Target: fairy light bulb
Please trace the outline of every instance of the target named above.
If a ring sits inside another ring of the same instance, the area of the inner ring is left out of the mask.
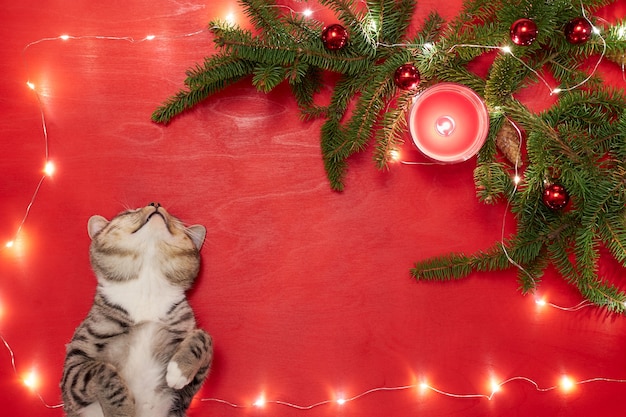
[[[50,161],[48,161],[45,165],[43,171],[49,177],[53,175],[55,171],[55,165]]]
[[[59,39],[63,40],[67,40],[70,39],[70,36],[66,34],[62,34],[64,35],[60,35],[59,38]]]
[[[501,389],[501,384],[494,378],[492,378],[490,382],[491,391],[492,395],[500,391]]]
[[[237,22],[236,21],[234,13],[230,12],[232,13],[228,13],[225,17],[225,20],[228,24],[233,25]]]
[[[347,400],[343,398],[338,398],[336,401],[337,404],[339,405],[343,405],[345,404]]]
[[[424,381],[419,384],[419,388],[421,393],[424,393],[430,388],[427,382]]]
[[[147,35],[145,38],[145,39],[151,41],[149,40],[154,40],[156,36],[154,35]]]
[[[39,383],[39,379],[37,373],[33,370],[32,369],[22,380],[22,381],[24,385],[32,390],[34,390],[38,387]]]
[[[32,90],[35,90],[35,84],[29,81],[25,84]]]
[[[571,391],[574,387],[575,383],[574,382],[569,376],[565,375],[561,377],[560,384],[561,389],[565,392],[567,392]]]
[[[261,408],[265,406],[266,402],[264,396],[259,396],[255,402],[252,404],[256,407]]]
[[[12,248],[14,246],[15,242],[13,240],[9,240],[11,241],[6,242],[5,247],[8,248]]]
[[[306,17],[311,17],[313,13],[314,12],[310,9],[306,9],[301,13]]]
[[[387,153],[389,161],[393,162],[397,162],[400,161],[401,157],[401,156],[400,152],[396,149],[390,149]]]

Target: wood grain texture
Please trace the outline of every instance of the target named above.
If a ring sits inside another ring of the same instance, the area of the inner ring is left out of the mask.
[[[506,234],[516,227],[504,205],[486,206],[477,202],[472,177],[474,161],[444,166],[394,165],[389,172],[376,171],[369,151],[352,157],[344,193],[331,192],[325,177],[319,146],[320,122],[302,122],[286,85],[266,95],[242,81],[165,126],[152,124],[149,114],[184,83],[184,71],[215,50],[206,24],[236,6],[227,2],[136,0],[131,2],[49,1],[26,0],[3,6],[0,42],[0,133],[0,242],[12,238],[40,177],[44,147],[38,100],[25,84],[29,80],[36,84],[49,133],[50,157],[58,165],[55,176],[45,180],[23,229],[21,251],[0,251],[0,332],[13,347],[20,375],[35,367],[41,375],[40,392],[49,404],[58,404],[64,346],[89,308],[96,284],[88,263],[87,219],[94,213],[110,217],[122,209],[157,201],[187,222],[204,224],[208,230],[200,278],[189,296],[201,326],[213,336],[216,350],[213,372],[199,395],[249,405],[263,392],[267,398],[305,405],[341,396],[351,397],[374,387],[390,387],[416,383],[422,378],[448,392],[490,394],[489,379],[524,375],[544,387],[555,385],[564,372],[579,380],[595,377],[626,378],[626,320],[589,308],[574,312],[537,308],[532,297],[519,294],[514,271],[473,275],[462,281],[446,283],[415,283],[408,274],[414,261],[443,253],[484,249],[501,239],[504,218]],[[460,399],[412,390],[374,393],[338,408],[334,403],[305,411],[274,404],[261,411],[234,408],[212,401],[194,401],[189,416],[349,416],[416,415],[451,416],[622,416],[626,384],[594,383],[578,386],[572,393],[538,392],[529,384],[520,381],[506,385],[494,399]],[[11,370],[9,353],[0,346],[0,407],[10,416],[62,416],[61,409],[48,410],[22,385]],[[571,307],[581,300],[577,293],[550,270],[539,289],[555,303]],[[416,25],[435,7],[448,19],[459,11],[460,0],[445,3],[428,0],[418,3]],[[523,99],[534,108],[545,106],[547,97],[529,91]],[[604,65],[611,83],[625,87],[619,67]],[[624,3],[604,12],[609,22],[626,13]],[[406,160],[425,161],[407,142],[403,154]],[[601,267],[617,278],[623,275],[621,268],[608,262]],[[26,46],[35,41],[70,34],[78,39],[53,39]],[[140,41],[150,34],[157,36],[153,41]]]

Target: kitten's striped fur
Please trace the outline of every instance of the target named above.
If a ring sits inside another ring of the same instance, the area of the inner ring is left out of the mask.
[[[193,312],[185,297],[185,291],[190,288],[199,270],[200,260],[199,251],[206,233],[205,228],[199,225],[187,227],[158,204],[152,203],[144,208],[122,212],[110,221],[100,216],[92,216],[87,227],[92,241],[90,248],[90,260],[98,281],[95,299],[86,319],[80,324],[68,346],[61,385],[65,411],[68,417],[182,417],[208,373],[212,358],[212,339],[206,332],[197,328]]]

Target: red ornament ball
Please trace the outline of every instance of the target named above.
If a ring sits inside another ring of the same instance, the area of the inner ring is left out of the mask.
[[[553,183],[546,186],[543,192],[542,200],[546,206],[553,210],[560,210],[564,208],[568,203],[570,198],[566,188],[559,184]]]
[[[532,44],[535,40],[538,33],[538,29],[536,23],[530,19],[526,18],[522,18],[517,20],[511,25],[510,30],[510,37],[513,42],[517,45],[522,46],[528,46]]]
[[[588,41],[591,37],[593,33],[593,26],[586,18],[582,17],[578,17],[570,21],[566,26],[564,31],[567,41],[572,44],[582,44]]]
[[[404,64],[397,69],[394,74],[394,81],[398,87],[405,90],[409,90],[415,88],[419,83],[421,79],[420,74],[416,67],[412,63]]]
[[[324,28],[322,32],[321,37],[323,43],[326,49],[331,50],[338,50],[342,48],[347,44],[348,38],[348,32],[342,25],[338,24],[333,24]]]

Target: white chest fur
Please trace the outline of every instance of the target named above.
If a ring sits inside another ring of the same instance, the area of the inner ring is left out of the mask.
[[[158,322],[163,318],[172,306],[180,301],[184,296],[184,290],[173,286],[162,276],[157,268],[152,268],[148,266],[142,269],[142,270],[137,278],[126,282],[101,282],[100,289],[109,301],[120,306],[126,310],[135,323],[148,322]]]
[[[165,376],[165,367],[156,361],[153,354],[155,335],[159,330],[159,325],[155,323],[146,323],[133,335],[126,365],[121,372],[130,390],[135,395],[136,417],[166,417],[171,407],[171,394],[157,390],[158,386],[163,384]]]
[[[132,335],[126,355],[125,365],[119,371],[133,395],[135,402],[135,412],[134,417],[167,417],[172,404],[172,396],[171,392],[160,390],[159,386],[163,387],[166,369],[163,364],[159,364],[155,359],[154,351],[156,335],[160,328],[158,323],[144,323],[136,328]],[[104,417],[99,403],[95,402],[80,411],[81,417]]]

